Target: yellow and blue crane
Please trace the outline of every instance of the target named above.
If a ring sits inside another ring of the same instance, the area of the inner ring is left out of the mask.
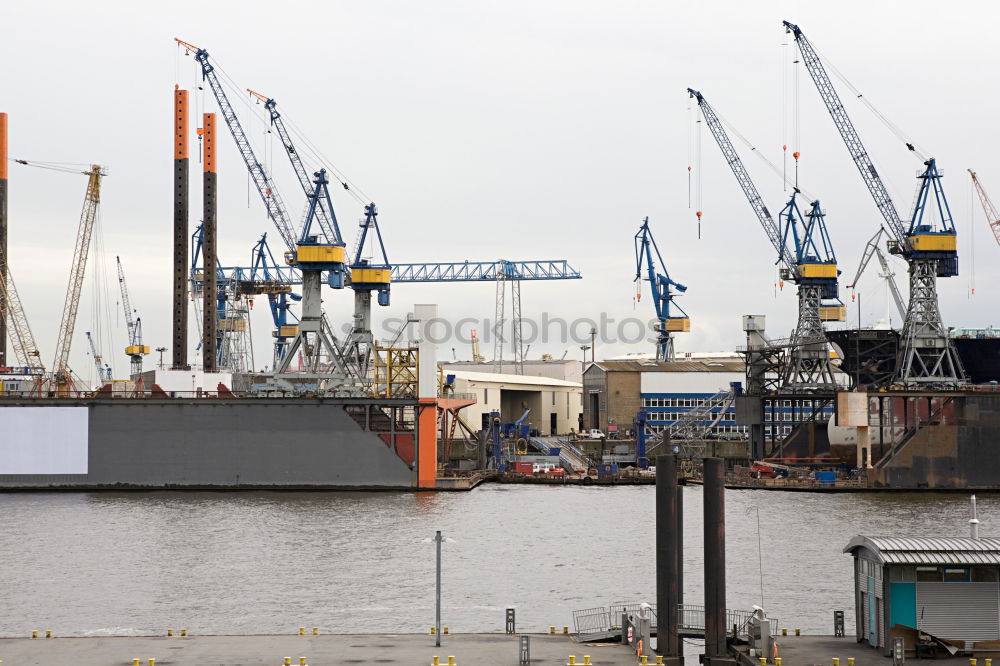
[[[740,158],[715,110],[699,91],[688,88],[688,94],[696,99],[705,120],[771,244],[778,254],[777,262],[781,279],[793,282],[798,288],[798,314],[796,326],[788,343],[787,359],[783,365],[780,386],[785,391],[802,392],[835,390],[837,386],[822,321],[844,321],[847,309],[839,299],[838,270],[836,256],[826,227],[825,216],[818,200],[811,201],[808,217],[804,217],[797,202],[798,187],[793,188],[792,196],[779,215],[780,223],[775,221]]]
[[[688,287],[675,281],[670,277],[649,225],[649,218],[646,217],[634,237],[636,264],[635,283],[643,279],[649,282],[657,318],[656,331],[656,361],[672,361],[675,357],[673,333],[690,331],[690,318],[679,305],[674,302],[675,295],[674,290],[681,293],[686,292]],[[641,290],[637,286],[636,300],[641,300]],[[680,315],[671,312],[672,306]],[[645,278],[641,274],[646,271]]]
[[[957,235],[935,158],[922,155],[911,141],[904,140],[907,149],[921,159],[924,169],[918,176],[919,184],[912,214],[908,222],[904,222],[843,104],[816,50],[797,25],[784,21],[784,28],[794,36],[801,58],[879,211],[887,223],[891,237],[887,244],[889,252],[903,257],[909,265],[909,298],[893,382],[902,386],[946,389],[959,387],[966,382],[962,364],[941,317],[936,278],[956,276],[958,271]]]
[[[125,353],[130,359],[130,378],[136,382],[140,382],[142,373],[143,357],[150,353],[150,347],[143,344],[142,327],[141,318],[137,317],[131,303],[120,258],[116,255],[117,272],[128,337],[128,344],[125,349]]]

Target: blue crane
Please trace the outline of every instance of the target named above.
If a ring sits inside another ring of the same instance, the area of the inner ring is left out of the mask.
[[[941,318],[936,278],[956,276],[958,271],[957,235],[934,157],[923,159],[924,170],[918,177],[919,183],[913,211],[908,224],[904,222],[849,116],[816,50],[797,25],[784,21],[785,30],[793,34],[802,59],[851,157],[881,214],[887,223],[892,237],[888,244],[889,252],[901,255],[908,262],[910,277],[909,303],[903,329],[894,382],[908,387],[955,388],[966,382],[961,362]],[[906,142],[907,150],[919,154],[912,143]]]
[[[98,382],[108,382],[112,381],[112,370],[110,366],[105,364],[102,368],[102,356],[97,352],[96,347],[90,332],[88,330],[85,334],[88,341],[91,353],[95,366]]]
[[[645,280],[649,282],[657,318],[656,361],[673,361],[675,356],[673,332],[690,332],[690,319],[681,307],[675,303],[673,289],[681,293],[686,292],[687,287],[671,279],[651,231],[646,217],[634,238],[636,262],[636,283],[642,278],[642,271],[646,271]],[[681,316],[671,314],[671,306],[681,313]],[[637,288],[637,300],[641,299],[641,291]]]
[[[846,309],[839,297],[837,260],[827,231],[823,213],[818,200],[812,202],[808,218],[804,218],[796,200],[800,192],[797,186],[779,216],[780,222],[775,222],[714,109],[699,91],[687,88],[688,95],[696,99],[703,116],[737,181],[778,256],[779,275],[797,285],[799,303],[797,324],[790,341],[788,358],[782,371],[781,388],[792,391],[836,390],[836,384],[822,321],[843,321],[846,317]]]

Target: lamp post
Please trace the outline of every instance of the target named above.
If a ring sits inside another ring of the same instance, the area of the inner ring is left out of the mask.
[[[581,345],[580,348],[582,352],[582,371],[586,369],[587,353],[586,355],[587,350],[591,349],[591,346],[587,345]]]
[[[443,539],[441,530],[437,530],[434,539],[436,547],[436,612],[435,647],[441,647],[441,574],[442,552],[442,545]]]

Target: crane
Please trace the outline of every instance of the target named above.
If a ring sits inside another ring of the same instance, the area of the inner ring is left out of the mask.
[[[674,361],[675,355],[673,332],[690,332],[690,319],[680,306],[674,303],[673,289],[681,293],[686,292],[687,287],[671,279],[651,231],[646,217],[634,237],[636,264],[635,282],[642,280],[642,271],[646,271],[645,280],[649,282],[657,318],[656,361]],[[671,315],[671,304],[680,312],[681,316]],[[641,292],[637,285],[636,300],[641,299]]]
[[[793,34],[802,59],[823,101],[879,211],[887,223],[891,237],[888,244],[889,252],[903,256],[909,267],[909,297],[894,382],[907,387],[956,388],[965,383],[965,375],[957,352],[942,321],[937,290],[937,278],[958,275],[957,235],[934,157],[924,160],[913,211],[909,223],[905,224],[846,111],[814,47],[797,25],[784,21],[785,30]],[[908,150],[916,152],[913,144],[907,143]]]
[[[88,341],[91,353],[95,366],[97,379],[99,383],[108,382],[112,381],[112,370],[110,366],[105,364],[102,368],[102,356],[97,352],[95,344],[92,337],[91,332],[87,331],[85,334]]]
[[[275,225],[291,256],[296,253],[296,235],[283,201],[275,185],[261,162],[256,158],[247,136],[224,90],[213,65],[209,62],[209,55],[207,51],[191,44],[175,38],[176,42],[184,47],[186,54],[193,54],[201,68],[203,79],[208,82],[228,127],[259,194],[263,201],[269,217]]]
[[[56,390],[59,395],[67,395],[73,388],[72,372],[68,365],[69,357],[89,251],[93,229],[99,212],[101,180],[106,173],[101,166],[96,164],[82,174],[89,176],[83,206],[79,222],[66,296],[57,339],[55,358],[52,368]]]
[[[873,255],[877,256],[882,270],[880,277],[886,280],[888,289],[902,320],[905,320],[906,312],[906,307],[895,280],[895,274],[891,269],[885,256],[879,247],[878,242],[883,234],[888,235],[883,226],[869,241],[865,248],[859,267],[851,284],[846,286],[854,291],[861,276],[867,267]]]
[[[968,170],[976,189],[982,205],[989,225],[999,245],[1000,243],[1000,216],[978,178],[976,173],[970,169]]]
[[[6,276],[0,276],[0,291],[3,295],[3,301],[6,305],[6,313],[13,350],[18,361],[21,365],[39,373],[44,373],[44,367],[40,353],[24,311],[23,307],[12,276],[10,266],[3,254],[2,246],[0,246],[0,266],[6,267]]]
[[[251,296],[256,295],[266,295],[274,324],[274,343],[273,368],[284,358],[289,338],[294,338],[298,332],[297,324],[289,324],[289,309],[292,302],[301,301],[301,296],[292,292],[292,287],[290,281],[283,279],[280,268],[275,261],[267,242],[267,236],[265,232],[252,249],[252,263],[247,280],[234,280],[238,294]]]
[[[358,367],[358,372],[365,376],[368,372],[367,364],[372,341],[371,322],[371,296],[373,291],[378,293],[377,301],[380,306],[388,306],[390,302],[390,266],[377,220],[378,211],[375,204],[371,202],[364,207],[365,217],[361,220],[354,258],[349,267],[350,277],[347,284],[355,293],[354,319],[352,329],[346,344],[346,353]],[[274,99],[252,90],[246,89],[269,112],[271,125],[276,128],[286,153],[304,193],[308,199],[312,198],[314,188],[310,180],[300,152],[296,148]],[[340,233],[335,213],[330,202],[321,198],[315,205],[314,219],[322,227],[327,238],[340,238]],[[365,242],[369,240],[373,248],[369,256],[365,254]],[[349,185],[342,183],[346,190]]]
[[[276,100],[247,88],[248,93],[256,99],[258,104],[263,102],[265,109],[269,112],[271,125],[275,127],[283,146],[295,172],[303,192],[308,199],[314,190],[313,183],[297,149],[286,127],[281,115],[277,110]],[[333,238],[339,234],[334,232],[333,226],[336,222],[334,211],[328,209],[325,201],[319,201],[315,215],[316,221],[323,230],[327,238]]]
[[[839,299],[837,260],[827,230],[819,200],[812,201],[807,220],[802,214],[797,202],[800,191],[797,186],[779,216],[780,223],[776,223],[748,173],[714,109],[699,91],[688,88],[688,94],[696,99],[705,120],[771,244],[777,252],[781,278],[798,285],[798,319],[789,344],[789,358],[782,371],[781,388],[790,391],[837,390],[822,321],[843,321],[846,317],[846,309]]]
[[[139,381],[142,373],[143,356],[150,354],[150,347],[143,344],[141,318],[135,317],[135,311],[131,305],[120,257],[116,257],[118,278],[122,300],[122,305],[124,310],[128,336],[128,344],[124,352],[130,359],[130,376],[133,381]]]

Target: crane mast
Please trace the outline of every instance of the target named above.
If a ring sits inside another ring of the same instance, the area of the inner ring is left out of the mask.
[[[770,242],[777,252],[781,278],[794,282],[798,287],[798,310],[797,323],[788,344],[789,352],[781,372],[781,389],[793,392],[832,391],[837,387],[822,321],[844,321],[847,310],[839,300],[837,259],[825,225],[824,214],[818,201],[812,201],[807,221],[803,216],[796,199],[800,191],[796,188],[779,216],[780,224],[775,222],[727,134],[716,112],[699,91],[688,88],[688,94],[696,99],[707,124]],[[789,238],[794,246],[794,254],[789,247]]]
[[[976,189],[987,219],[987,221],[999,245],[1000,243],[1000,215],[990,199],[978,178],[976,173],[969,168],[969,172]]]
[[[53,365],[54,378],[58,393],[64,395],[72,388],[72,375],[68,362],[86,267],[93,229],[99,211],[101,179],[106,174],[100,165],[92,165],[91,169],[83,173],[89,177],[75,245],[66,297],[57,339],[55,358]]]
[[[682,293],[686,291],[687,287],[671,279],[651,231],[647,216],[634,238],[636,262],[636,283],[642,278],[642,272],[646,272],[646,279],[650,284],[657,320],[656,361],[675,361],[675,352],[673,332],[690,332],[690,319],[680,306],[673,302],[674,297],[673,288]],[[681,316],[671,315],[671,304],[680,312]],[[641,292],[637,289],[637,301],[641,296]]]
[[[797,25],[784,21],[785,30],[793,34],[803,61],[823,101],[879,211],[888,224],[891,235],[889,251],[903,256],[909,264],[909,298],[894,381],[907,387],[956,388],[965,383],[964,369],[941,318],[937,288],[937,278],[958,275],[957,239],[953,221],[934,157],[924,161],[925,170],[918,176],[920,183],[912,216],[908,226],[903,221],[827,73],[816,50]],[[930,203],[936,204],[938,224],[924,217]],[[911,143],[906,145],[910,151],[915,150]]]

